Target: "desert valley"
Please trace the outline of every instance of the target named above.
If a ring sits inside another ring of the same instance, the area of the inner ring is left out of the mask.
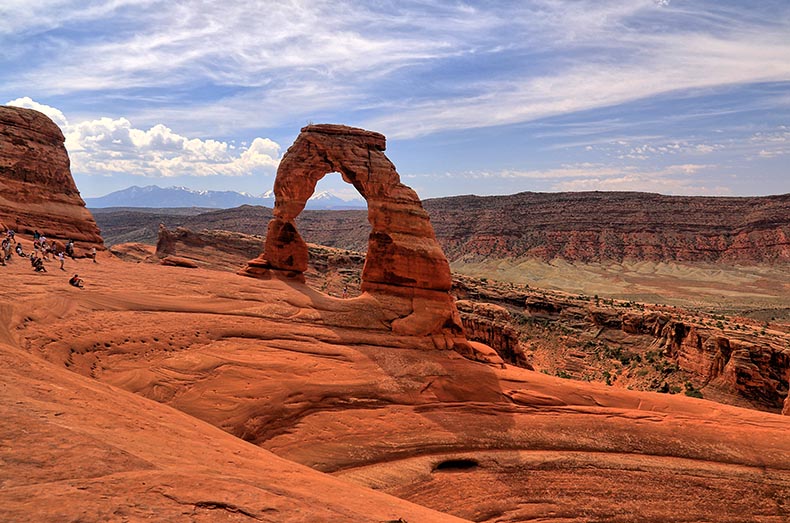
[[[524,193],[503,197],[457,197],[420,201],[385,155],[386,138],[375,132],[335,125],[307,125],[281,161],[275,185],[276,209],[246,206],[218,211],[87,209],[72,178],[62,132],[46,116],[28,109],[0,107],[0,222],[29,255],[35,231],[47,237],[57,252],[73,239],[77,248],[61,269],[54,258],[45,262],[46,272],[33,272],[29,258],[13,254],[3,267],[0,410],[0,496],[4,521],[290,521],[451,522],[787,522],[790,508],[790,195],[746,198],[672,197],[641,193]],[[368,201],[368,211],[302,211],[320,177],[337,172]],[[67,284],[73,273],[84,279],[84,289]]]

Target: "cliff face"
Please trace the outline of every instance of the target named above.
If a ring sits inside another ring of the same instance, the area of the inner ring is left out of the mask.
[[[787,396],[790,377],[790,351],[781,346],[781,340],[772,336],[749,336],[722,329],[689,324],[664,315],[653,314],[627,315],[628,323],[622,328],[638,333],[651,333],[657,337],[667,357],[676,362],[678,367],[693,374],[702,387],[710,387],[745,398],[757,405],[761,405],[777,412],[781,410]]]
[[[633,260],[765,264],[790,263],[790,195],[734,198],[665,196],[643,193],[588,192],[584,193],[528,193],[488,197],[464,196],[426,200],[422,205],[428,211],[438,242],[451,262],[531,257],[549,260],[555,258],[584,262]],[[359,251],[366,251],[371,228],[366,211],[303,211],[295,221],[306,242]],[[178,219],[157,218],[170,226],[183,225],[195,230],[205,228],[264,234],[272,211],[261,207],[244,206]],[[99,215],[109,237],[143,224],[146,217],[116,212],[111,215]],[[155,236],[155,228],[148,226],[150,242]]]
[[[493,258],[535,257],[548,260],[555,258],[584,262],[627,259],[661,261],[754,263],[790,262],[790,194],[778,196],[738,198],[667,196],[643,193],[586,192],[582,193],[523,193],[507,196],[482,197],[468,196],[427,200],[424,207],[430,212],[437,236],[449,258],[454,261]]]
[[[505,361],[562,377],[585,381],[600,381],[618,387],[703,397],[714,401],[778,413],[789,414],[788,385],[790,378],[790,333],[783,322],[763,323],[745,318],[703,314],[672,307],[608,300],[535,289],[490,280],[484,281],[456,275],[454,287],[467,335],[472,339],[484,341],[496,349]]]
[[[37,230],[49,238],[64,240],[72,239],[78,242],[78,247],[89,248],[93,246],[103,249],[103,241],[95,221],[82,200],[70,172],[70,163],[64,144],[65,139],[57,125],[44,115],[34,110],[12,107],[0,106],[0,224],[21,233],[30,234]]]

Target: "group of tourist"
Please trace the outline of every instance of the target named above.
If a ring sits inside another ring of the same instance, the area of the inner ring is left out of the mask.
[[[65,271],[65,256],[74,259],[74,241],[70,239],[65,245],[53,240],[49,240],[36,229],[33,234],[33,248],[29,254],[25,253],[22,243],[15,239],[15,230],[8,229],[0,244],[0,265],[5,266],[7,261],[11,261],[13,250],[19,257],[28,258],[34,272],[48,272],[43,262],[50,260],[50,255],[58,261],[60,270]],[[80,288],[84,288],[84,281],[77,273],[68,280],[70,285]],[[89,256],[96,264],[96,248],[92,247]]]

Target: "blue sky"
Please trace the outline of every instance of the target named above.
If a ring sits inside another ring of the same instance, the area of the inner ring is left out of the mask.
[[[764,195],[790,192],[790,1],[664,0],[537,0],[477,2],[439,1],[87,0],[3,0],[0,4],[0,103],[36,108],[51,116],[64,130],[76,182],[84,197],[94,197],[132,185],[182,185],[196,189],[233,190],[259,194],[271,188],[279,159],[306,123],[340,123],[383,132],[388,138],[387,154],[404,180],[424,198],[461,194],[508,194],[523,191],[631,190],[694,195]],[[320,187],[350,197],[354,189],[333,174]]]

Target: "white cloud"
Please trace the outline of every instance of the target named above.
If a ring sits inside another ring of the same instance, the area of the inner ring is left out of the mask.
[[[441,131],[511,124],[590,109],[611,106],[668,93],[763,82],[790,81],[790,39],[790,18],[761,19],[750,10],[732,12],[709,3],[687,7],[661,6],[661,16],[656,12],[657,6],[649,2],[559,2],[547,0],[543,3],[549,16],[540,19],[541,44],[561,56],[540,75],[529,67],[516,70],[507,80],[482,81],[472,86],[473,93],[416,103],[410,100],[384,115],[371,118],[365,126],[378,129],[393,137],[415,137]],[[524,22],[524,32],[533,32],[534,18]]]
[[[36,102],[27,96],[9,101],[6,105],[36,110],[44,114],[54,121],[61,128],[65,127],[68,123],[64,114],[59,110],[50,106]]]
[[[134,128],[129,120],[122,118],[114,119],[106,118],[81,122],[65,127],[66,146],[70,154],[73,172],[88,175],[106,175],[121,173],[151,177],[196,176],[240,176],[258,173],[273,173],[279,162],[280,145],[267,138],[255,138],[249,147],[236,148],[225,142],[210,139],[186,138],[160,123],[146,130]]]
[[[719,185],[710,186],[702,182],[696,175],[703,171],[717,169],[716,165],[694,164],[676,164],[657,169],[648,169],[626,166],[609,175],[602,170],[595,175],[559,181],[552,186],[552,190],[561,191],[627,191],[654,192],[664,194],[689,195],[726,195],[732,192],[730,188]]]
[[[537,182],[548,182],[552,191],[626,191],[657,192],[665,194],[712,195],[731,194],[731,189],[719,185],[709,186],[700,182],[697,175],[705,171],[715,170],[718,166],[705,164],[674,164],[657,169],[643,168],[632,165],[619,166],[585,162],[581,163],[564,165],[558,168],[522,171],[514,170],[486,171],[469,171],[461,173],[447,173],[435,177],[443,177],[455,179],[468,179],[509,180],[522,179]]]
[[[731,188],[719,185],[710,186],[697,184],[689,180],[663,177],[661,173],[633,173],[617,177],[598,179],[569,180],[555,184],[552,189],[559,191],[627,191],[650,192],[673,195],[697,195],[720,196],[732,194]]]
[[[725,148],[723,144],[709,143],[696,143],[684,141],[657,142],[651,143],[643,143],[639,145],[632,146],[626,141],[617,141],[612,143],[610,150],[614,150],[617,158],[622,159],[629,159],[646,160],[669,155],[683,155],[698,156],[710,154]],[[628,147],[623,151],[623,146]]]

